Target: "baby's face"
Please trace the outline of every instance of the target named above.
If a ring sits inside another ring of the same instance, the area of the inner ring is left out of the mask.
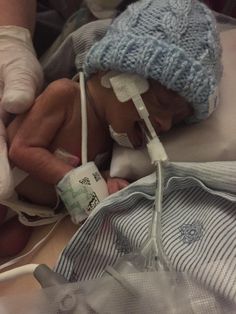
[[[193,114],[193,110],[190,104],[182,97],[175,92],[164,87],[158,82],[153,80],[149,80],[150,87],[147,93],[143,94],[142,97],[145,103],[150,114],[150,118],[157,133],[158,134],[169,131],[172,127],[182,122]]]
[[[169,130],[174,126],[184,121],[185,119],[193,114],[192,108],[188,102],[176,93],[164,87],[158,82],[153,80],[149,80],[149,89],[146,93],[142,94],[142,98],[150,115],[149,117],[154,128],[157,134],[158,135]],[[92,97],[100,100],[100,101],[105,108],[105,117],[106,121],[116,133],[125,133],[134,147],[140,147],[143,143],[143,135],[140,126],[141,119],[132,101],[132,100],[122,103],[117,99],[112,89],[107,89],[101,85],[101,78],[105,73],[100,73],[93,76],[92,80],[94,81],[99,88],[95,89],[97,94]]]

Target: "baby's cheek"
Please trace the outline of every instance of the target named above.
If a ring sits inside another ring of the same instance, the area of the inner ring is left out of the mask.
[[[117,192],[129,185],[129,182],[123,179],[119,178],[108,178],[107,182],[108,190],[109,194],[112,194]]]

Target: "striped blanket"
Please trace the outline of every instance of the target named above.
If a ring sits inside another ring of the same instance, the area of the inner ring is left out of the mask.
[[[171,163],[165,171],[162,223],[162,244],[165,252],[173,269],[186,272],[206,287],[228,300],[236,301],[236,162],[213,162],[209,163]],[[78,281],[92,279],[102,276],[103,272],[107,265],[113,265],[119,257],[140,248],[147,238],[155,194],[156,176],[152,174],[132,184],[125,189],[109,197],[97,208],[70,241],[62,253],[56,266],[56,271],[62,274],[70,281]]]

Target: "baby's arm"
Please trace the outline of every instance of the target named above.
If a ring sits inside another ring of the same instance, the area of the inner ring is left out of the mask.
[[[38,179],[51,184],[55,184],[69,171],[73,168],[73,167],[58,158],[49,150],[52,143],[62,127],[69,121],[72,115],[75,99],[78,99],[78,88],[75,82],[63,79],[50,84],[49,86],[36,101],[31,110],[23,116],[15,118],[10,127],[9,133],[11,138],[11,130],[17,130],[11,143],[9,152],[10,160],[17,166],[27,172],[34,177]]]

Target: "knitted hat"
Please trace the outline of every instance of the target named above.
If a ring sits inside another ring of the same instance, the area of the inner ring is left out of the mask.
[[[220,61],[221,51],[215,20],[210,10],[203,4],[196,0],[140,0],[130,6],[112,23],[103,39],[94,45],[88,53],[84,66],[85,75],[88,77],[99,70],[113,70],[121,72],[135,73],[147,78],[151,78],[158,81],[164,86],[178,93],[192,104],[194,111],[194,121],[206,118],[215,108],[217,96],[215,97],[222,70]]]

